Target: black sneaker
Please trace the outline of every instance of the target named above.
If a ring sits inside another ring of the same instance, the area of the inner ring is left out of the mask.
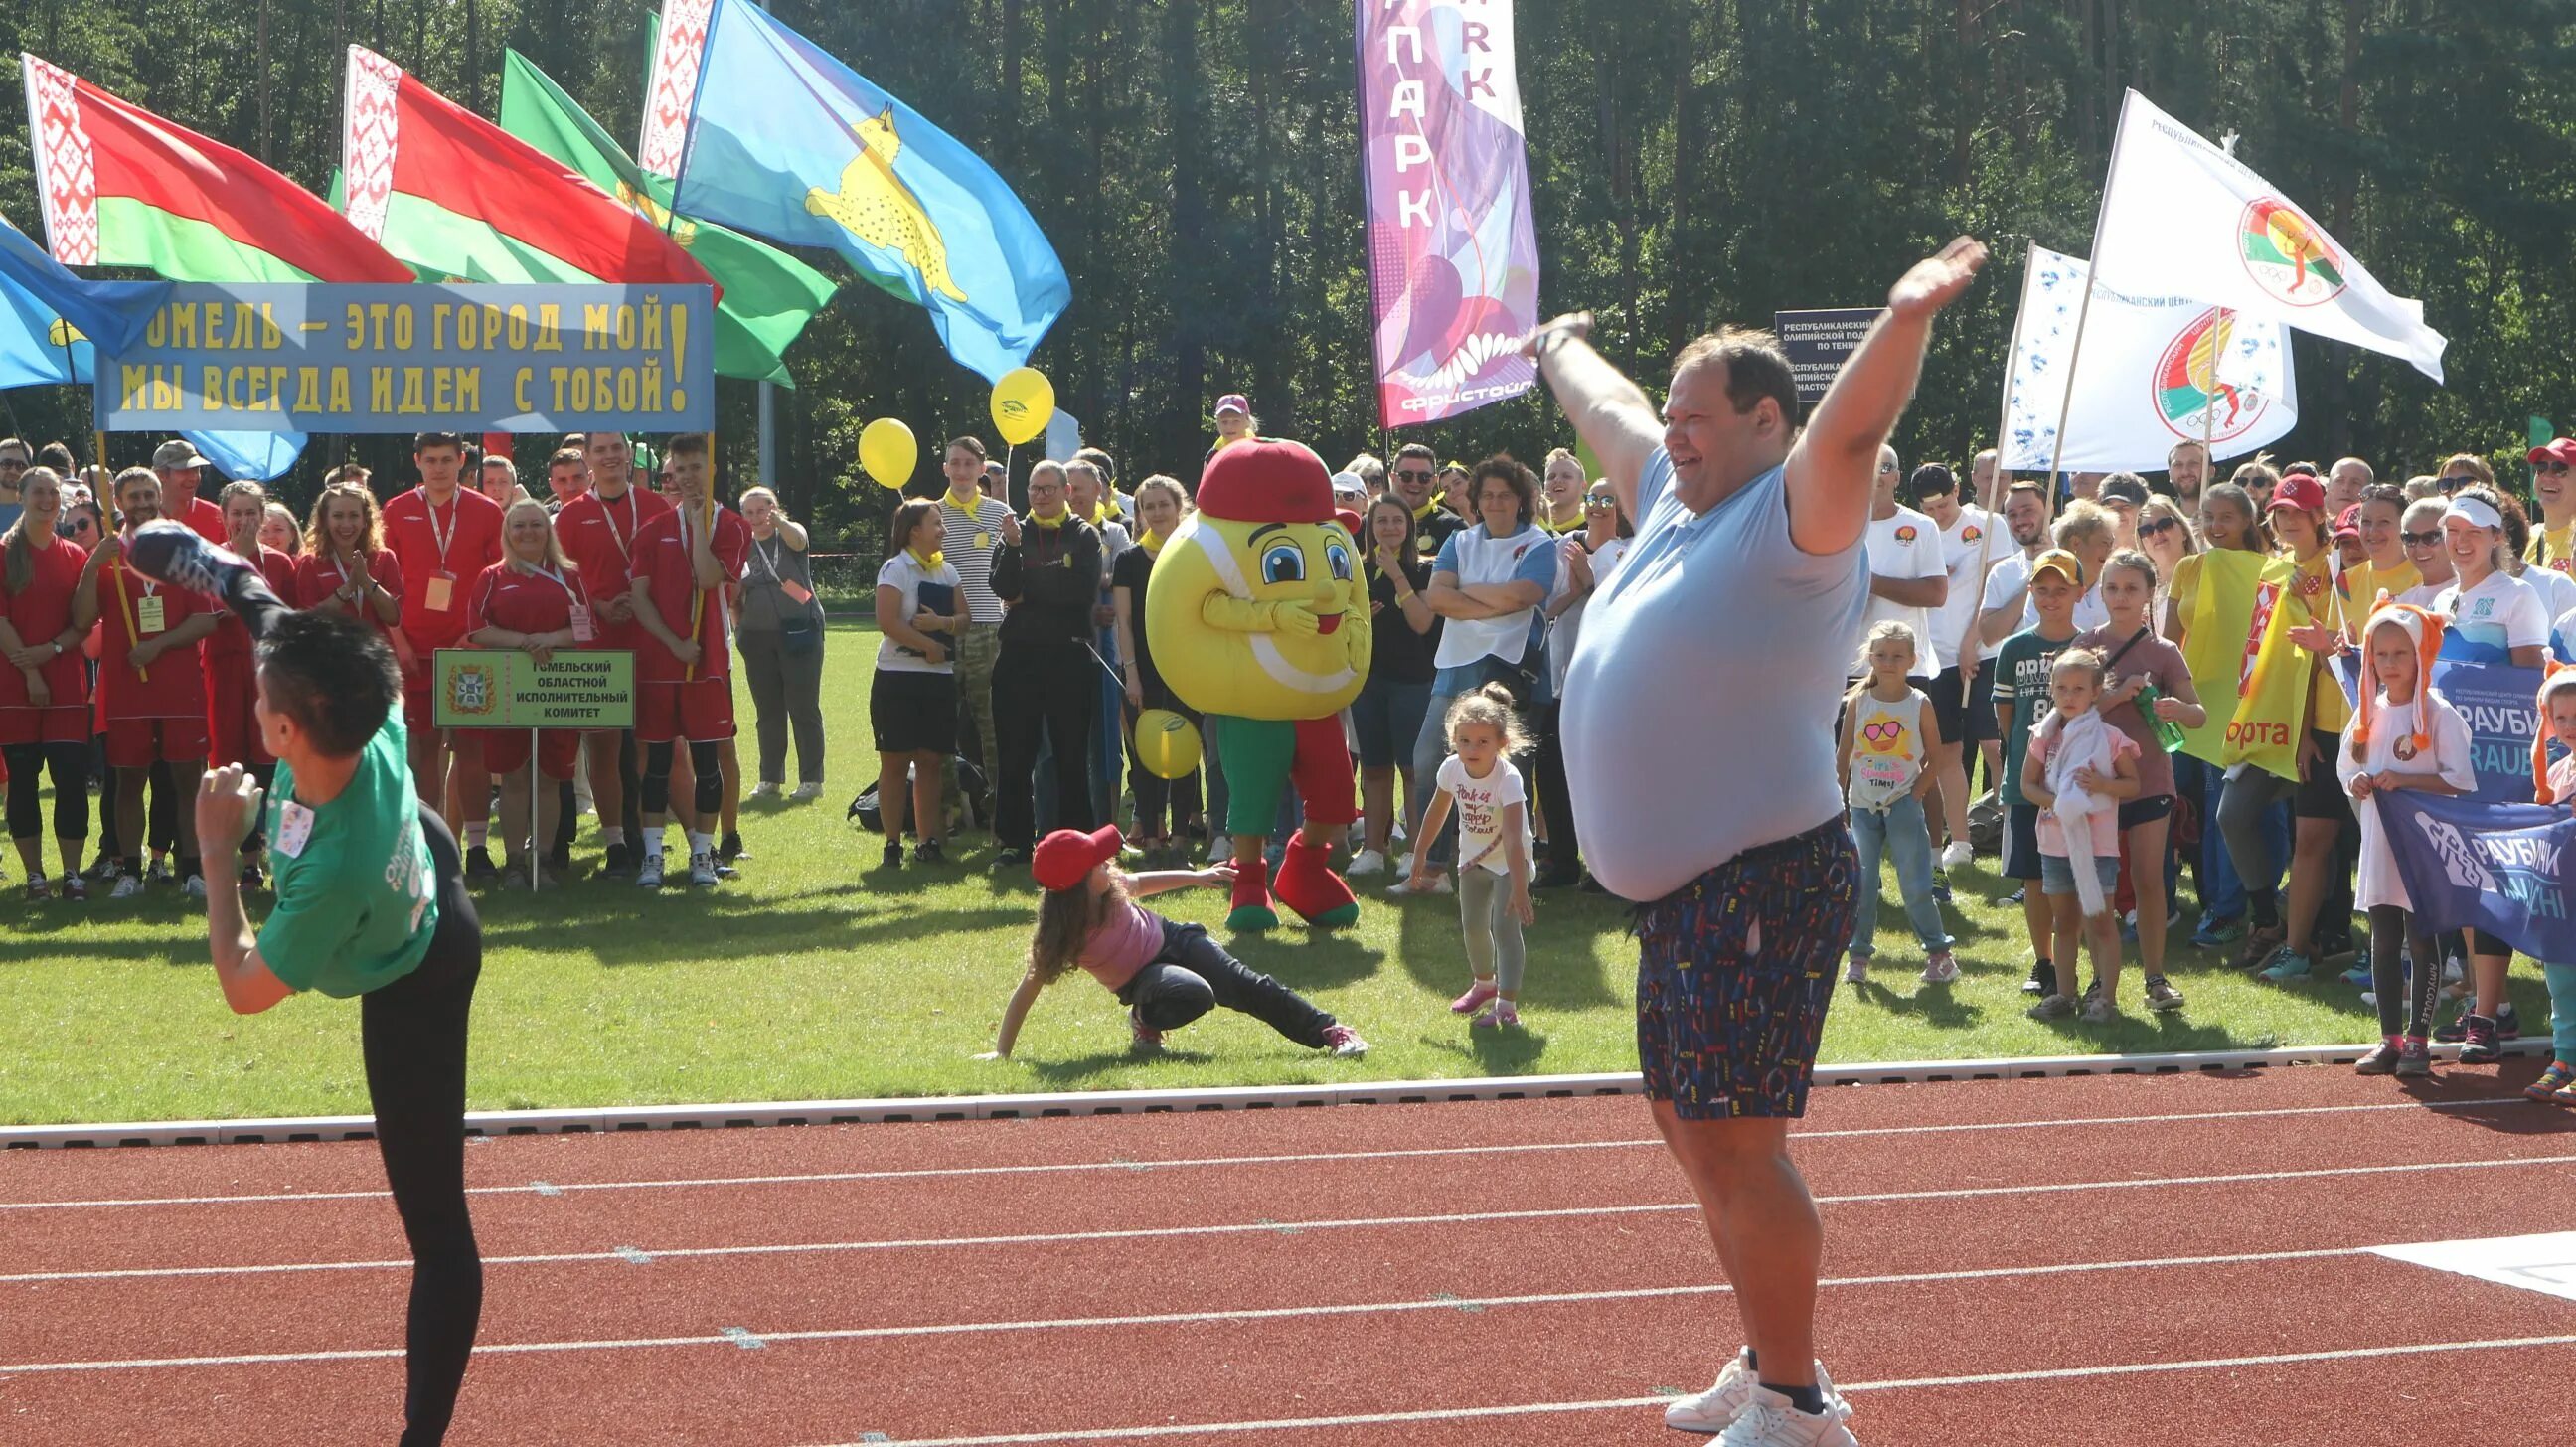
[[[544,866],[559,873],[569,871],[571,867],[571,852],[569,844],[559,843],[550,848],[544,857]]]
[[[1563,871],[1548,870],[1539,874],[1533,885],[1534,889],[1555,890],[1577,887],[1582,876],[1580,871]]]
[[[745,852],[739,830],[724,832],[717,848],[717,855],[719,859],[728,863],[745,856]]]
[[[1952,900],[1952,890],[1946,869],[1936,867],[1933,873],[1930,891],[1933,899],[1940,904],[1950,904]]]
[[[265,876],[261,864],[245,862],[240,867],[238,877],[239,887],[244,890],[254,890],[263,888]]]
[[[204,539],[182,521],[163,519],[140,527],[126,543],[126,554],[135,570],[154,580],[179,586],[218,600],[228,600],[238,588],[260,581],[260,575],[249,563],[220,546]]]
[[[2519,1040],[2521,1034],[2516,1008],[2509,1000],[2500,1005],[2495,1021],[2497,1038],[2503,1041]]]
[[[612,877],[626,877],[632,874],[634,867],[633,853],[630,845],[622,840],[606,844],[604,852],[603,872]]]
[[[2399,1077],[2423,1077],[2432,1074],[2432,1062],[2425,1042],[2421,1038],[2409,1037],[2403,1042],[2393,1073]]]
[[[1030,864],[1031,856],[1029,850],[1017,848],[1005,848],[994,855],[991,862],[994,868],[1024,868]]]
[[[2463,1038],[2458,1057],[2459,1064],[2468,1065],[2495,1063],[2502,1057],[2498,1044],[2498,1022],[2485,1016],[2471,1014],[2463,1017]]]
[[[920,864],[931,865],[946,863],[943,845],[941,841],[934,839],[922,841],[915,846],[914,853],[915,861]]]
[[[2385,1039],[2355,1063],[2355,1074],[2370,1076],[2394,1075],[2397,1071],[2402,1053],[2401,1045]]]
[[[488,851],[488,846],[474,846],[466,851],[464,866],[465,878],[470,882],[484,882],[498,877],[498,871]]]
[[[904,856],[903,846],[900,842],[889,840],[883,847],[881,858],[881,867],[892,869],[901,867]]]
[[[2057,978],[2055,968],[2051,962],[2043,959],[2036,962],[2022,986],[2022,992],[2044,998],[2057,992]]]

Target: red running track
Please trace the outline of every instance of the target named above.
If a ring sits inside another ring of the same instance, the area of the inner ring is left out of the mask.
[[[752,1444],[1330,1443],[1356,1446],[1670,1442],[1659,1400],[1703,1385],[1738,1339],[1731,1302],[1639,1100],[1593,1099],[1027,1121],[506,1138],[468,1148],[488,1304],[452,1443]],[[1866,1443],[2052,1447],[2092,1443],[2409,1444],[2459,1428],[2481,1441],[2545,1442],[2576,1426],[2559,1393],[2576,1361],[2576,1302],[2388,1260],[2370,1247],[2559,1230],[2576,1186],[2576,1120],[2512,1094],[2535,1061],[2404,1087],[2325,1066],[2215,1075],[1856,1087],[1819,1093],[1798,1146],[1829,1229],[1821,1338]],[[368,1143],[20,1153],[0,1158],[0,1441],[16,1447],[387,1441],[399,1417],[403,1247]],[[2447,1405],[2465,1393],[2483,1402],[2471,1429]]]

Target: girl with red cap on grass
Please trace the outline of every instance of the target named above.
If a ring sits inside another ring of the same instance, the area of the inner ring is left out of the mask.
[[[1271,978],[1253,971],[1216,944],[1202,925],[1173,922],[1133,902],[1144,897],[1199,886],[1232,886],[1234,865],[1130,875],[1113,866],[1124,842],[1115,825],[1094,831],[1056,830],[1037,844],[1031,871],[1046,893],[1041,902],[1026,973],[1006,1006],[993,1051],[979,1059],[1009,1059],[1022,1024],[1040,992],[1077,967],[1089,973],[1129,1007],[1134,1043],[1139,1050],[1159,1049],[1164,1032],[1184,1026],[1219,1005],[1253,1015],[1296,1043],[1341,1057],[1360,1057],[1369,1047],[1357,1032]]]

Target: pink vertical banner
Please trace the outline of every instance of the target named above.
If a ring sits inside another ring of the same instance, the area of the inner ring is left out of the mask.
[[[1384,428],[1431,422],[1518,395],[1535,385],[1535,369],[1516,349],[1536,319],[1539,270],[1515,68],[1512,0],[1354,0],[1376,372]]]

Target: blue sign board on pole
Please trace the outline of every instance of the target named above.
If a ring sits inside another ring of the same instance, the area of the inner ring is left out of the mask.
[[[102,432],[203,430],[394,434],[422,431],[705,431],[714,423],[713,302],[710,287],[607,284],[213,284],[177,283],[135,346],[96,365],[96,427]]]

